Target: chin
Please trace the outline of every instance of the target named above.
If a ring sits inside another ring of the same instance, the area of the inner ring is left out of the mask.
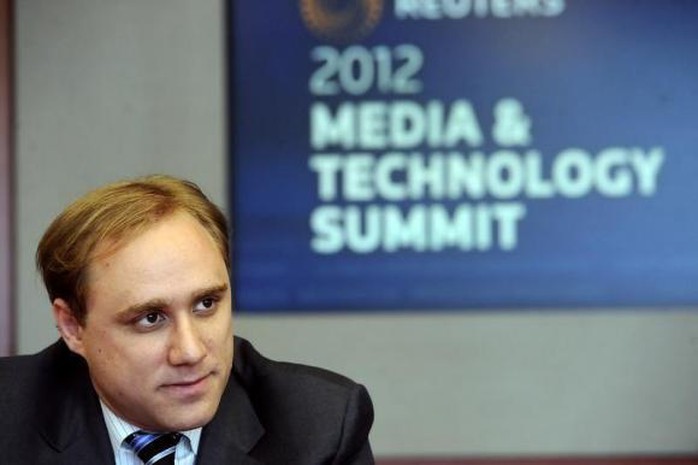
[[[212,408],[203,409],[199,412],[192,412],[192,408],[185,408],[185,411],[180,415],[173,415],[167,418],[164,418],[162,422],[166,426],[165,430],[170,431],[182,431],[189,430],[204,426],[210,422],[215,415],[216,409]]]

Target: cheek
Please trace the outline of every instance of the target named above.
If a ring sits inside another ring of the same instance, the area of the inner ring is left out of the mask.
[[[107,334],[103,334],[101,338],[91,341],[88,350],[88,362],[90,366],[102,379],[117,383],[123,383],[126,379],[130,382],[144,382],[156,374],[158,367],[162,362],[161,350],[157,341],[135,340],[111,338]]]
[[[218,352],[226,354],[231,350],[233,342],[233,334],[232,319],[230,315],[222,314],[220,318],[212,320],[208,331],[206,339],[208,347]]]
[[[115,353],[113,349],[113,345],[109,338],[107,333],[100,331],[96,332],[87,332],[83,338],[84,356],[87,360],[90,366],[97,366],[108,365],[112,363]]]
[[[233,325],[232,314],[230,310],[218,312],[215,316],[211,321],[213,328],[216,332],[217,335],[231,334]]]

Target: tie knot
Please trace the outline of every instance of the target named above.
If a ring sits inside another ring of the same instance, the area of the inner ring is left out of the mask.
[[[142,460],[145,465],[174,465],[175,449],[181,437],[181,433],[151,433],[143,431],[136,431],[127,437],[124,441],[136,454]]]

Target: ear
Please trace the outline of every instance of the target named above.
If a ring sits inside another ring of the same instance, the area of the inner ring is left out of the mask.
[[[84,356],[83,331],[83,327],[76,318],[67,302],[62,299],[58,298],[53,301],[52,308],[56,325],[63,339],[70,349],[72,351]]]

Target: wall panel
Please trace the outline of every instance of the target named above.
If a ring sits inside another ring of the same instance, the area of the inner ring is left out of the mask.
[[[9,354],[14,348],[13,302],[12,269],[13,248],[12,233],[12,184],[13,173],[12,156],[12,51],[12,2],[8,0],[0,0],[0,356]]]

